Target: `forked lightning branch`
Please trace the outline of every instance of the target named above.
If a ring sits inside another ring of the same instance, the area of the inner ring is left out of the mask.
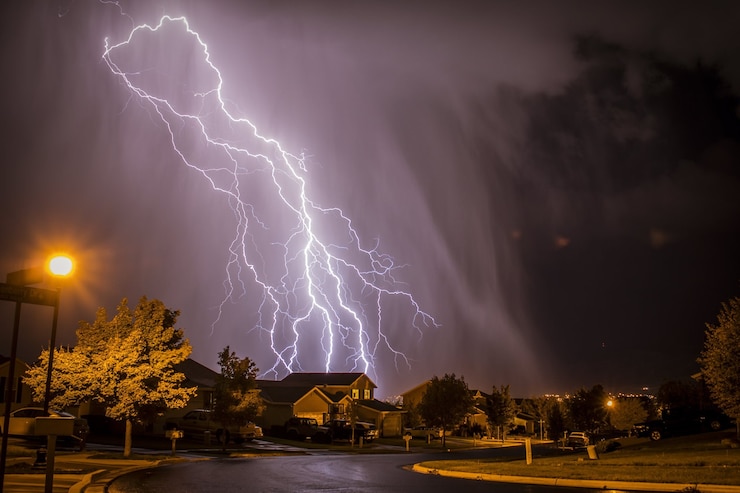
[[[217,326],[226,303],[239,302],[253,282],[261,292],[256,326],[248,329],[263,331],[276,358],[273,366],[265,373],[277,376],[294,371],[320,370],[306,367],[307,353],[320,351],[323,371],[371,371],[380,353],[389,354],[398,369],[399,363],[410,367],[409,358],[392,342],[392,331],[417,331],[420,337],[423,328],[437,323],[394,278],[394,258],[365,245],[348,216],[340,208],[323,206],[309,192],[309,175],[302,156],[288,152],[279,141],[263,135],[254,122],[238,113],[225,95],[226,85],[212,59],[207,45],[185,18],[164,16],[155,24],[134,26],[126,39],[116,42],[106,38],[102,59],[136,99],[166,126],[171,147],[180,161],[206,179],[214,193],[225,194],[230,206],[218,220],[233,222],[234,229],[224,270],[225,290],[212,330]],[[385,327],[384,310],[389,302],[407,307],[409,324],[404,327]],[[166,50],[166,46],[191,48],[186,58],[179,60]]]

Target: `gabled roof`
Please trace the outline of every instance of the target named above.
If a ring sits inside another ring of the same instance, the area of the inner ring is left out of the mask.
[[[427,380],[406,391],[401,394],[403,396],[417,391],[427,386],[431,383],[431,380]]]
[[[189,358],[178,364],[174,365],[175,370],[183,373],[186,377],[185,386],[214,387],[218,373],[203,365]]]
[[[302,372],[296,372],[286,376],[281,382],[285,384],[300,386],[348,386],[353,384],[366,374],[360,372],[338,373]],[[373,387],[377,387],[372,381],[368,378]]]
[[[356,401],[359,405],[365,407],[381,412],[407,412],[397,407],[382,401],[375,399],[371,400],[360,400]]]
[[[265,400],[272,403],[293,404],[301,399],[313,389],[302,386],[270,385],[263,386],[262,381],[258,381],[258,387],[260,390],[260,396]]]

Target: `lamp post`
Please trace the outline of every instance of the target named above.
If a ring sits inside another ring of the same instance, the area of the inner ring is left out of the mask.
[[[60,291],[59,286],[54,290],[30,287],[29,285],[44,282],[46,272],[56,278],[68,277],[73,269],[73,263],[70,258],[62,255],[58,255],[51,258],[47,264],[46,269],[39,267],[8,273],[6,277],[6,283],[0,283],[0,300],[14,301],[16,303],[7,384],[5,399],[5,412],[2,431],[2,444],[0,448],[0,491],[3,491],[7,455],[8,433],[13,396],[12,388],[15,378],[15,368],[17,356],[17,348],[21,309],[22,303],[50,306],[54,307],[47,374],[46,389],[43,408],[47,412],[50,393],[50,385],[52,370],[52,358],[56,335]],[[46,491],[51,492],[53,477],[53,462],[50,462],[51,469],[47,466]]]
[[[45,414],[48,410],[49,406],[53,364],[53,357],[55,349],[55,345],[59,307],[59,301],[61,290],[57,285],[52,322],[50,340],[46,383],[43,407]],[[48,270],[50,274],[56,278],[63,278],[68,277],[72,273],[74,265],[71,259],[65,255],[56,255],[51,258],[48,263]]]

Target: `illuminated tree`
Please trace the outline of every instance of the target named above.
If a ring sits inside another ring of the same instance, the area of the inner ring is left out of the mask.
[[[56,348],[54,354],[49,406],[53,409],[65,409],[69,407],[77,406],[90,399],[90,388],[97,383],[97,376],[90,372],[81,372],[80,368],[90,368],[90,360],[88,355],[76,352],[70,348]],[[23,378],[24,383],[30,387],[32,393],[36,400],[41,401],[45,395],[48,366],[49,353],[48,349],[43,349],[36,364],[28,369]]]
[[[77,331],[77,345],[71,350],[59,350],[59,358],[55,352],[52,384],[54,392],[52,404],[63,407],[91,399],[105,404],[106,416],[126,423],[124,455],[130,456],[132,424],[147,422],[166,409],[182,408],[195,393],[195,388],[183,387],[184,375],[174,370],[175,365],[185,360],[191,354],[191,347],[182,330],[174,328],[179,312],[167,309],[161,301],[142,297],[134,312],[130,310],[125,297],[119,305],[116,314],[109,322],[105,309],[100,308],[93,323],[81,322]],[[26,381],[37,399],[43,396],[42,379],[45,384],[44,361],[48,361],[48,352],[41,354],[40,362],[27,373]]]
[[[217,376],[214,391],[214,419],[223,425],[224,431],[234,426],[243,426],[262,414],[264,407],[257,386],[256,379],[259,371],[254,362],[247,357],[240,359],[227,345],[223,351],[218,353],[219,359],[218,363],[222,372]],[[220,437],[222,445],[225,448],[229,438],[225,432],[223,437]]]
[[[639,398],[624,398],[616,401],[609,411],[609,417],[611,425],[617,430],[631,430],[634,425],[645,421],[649,415]]]
[[[502,385],[498,391],[494,385],[491,395],[486,400],[486,409],[487,419],[489,424],[496,427],[497,431],[497,437],[505,438],[505,434],[498,434],[501,429],[511,423],[516,415],[516,405],[511,398],[508,385]]]
[[[740,440],[740,298],[736,297],[722,304],[721,309],[717,317],[717,325],[706,324],[704,349],[698,359],[704,380],[708,387],[713,400],[726,414],[736,419],[737,423],[737,435]]]
[[[427,426],[438,426],[444,431],[453,426],[462,422],[465,417],[471,410],[473,406],[473,399],[464,378],[457,379],[454,374],[445,374],[444,378],[440,380],[437,376],[433,377],[422,397],[419,407],[419,411]],[[442,447],[445,448],[445,433],[442,432]]]

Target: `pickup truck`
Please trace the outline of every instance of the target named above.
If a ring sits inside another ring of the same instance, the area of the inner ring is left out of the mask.
[[[348,420],[340,419],[334,419],[319,427],[324,433],[326,433],[331,441],[352,440],[352,433],[353,429],[352,425]],[[372,441],[377,437],[377,430],[374,424],[360,421],[354,422],[354,442],[358,444],[361,437],[366,444]]]
[[[328,442],[328,430],[324,427],[319,427],[317,420],[314,418],[300,417],[294,416],[287,420],[284,426],[285,435],[288,439],[295,440],[304,440],[309,439],[316,442],[323,443]]]
[[[210,432],[216,439],[218,443],[228,443],[231,439],[235,443],[239,444],[245,441],[249,441],[263,436],[262,428],[250,422],[242,426],[232,426],[225,428],[220,423],[213,420],[213,414],[211,410],[203,409],[197,409],[190,411],[181,417],[167,419],[165,425],[165,430],[182,430],[186,437],[193,435],[205,435],[206,432]]]

